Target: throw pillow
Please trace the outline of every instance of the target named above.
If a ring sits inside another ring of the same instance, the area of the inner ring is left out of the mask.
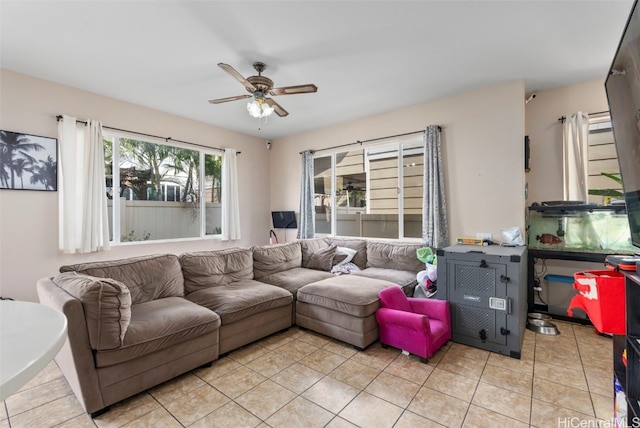
[[[357,265],[360,269],[364,269],[367,267],[368,247],[368,241],[366,240],[355,238],[351,239],[343,238],[337,238],[333,237],[335,238],[331,238],[331,243],[341,247],[349,248],[355,250],[357,252],[351,262]]]
[[[330,246],[316,251],[311,255],[307,268],[312,269],[326,271],[331,271],[333,264],[333,259],[335,255],[336,251],[336,245],[330,245]]]
[[[341,266],[345,264],[350,263],[357,252],[356,250],[350,248],[337,246],[336,251],[336,255],[334,258],[334,266]]]
[[[131,319],[131,296],[128,288],[120,282],[109,278],[94,277],[73,272],[65,272],[51,279],[55,284],[80,301],[84,311],[91,347],[95,350],[107,350],[121,347]]]

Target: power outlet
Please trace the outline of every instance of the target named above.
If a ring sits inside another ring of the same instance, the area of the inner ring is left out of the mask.
[[[476,233],[476,238],[479,239],[485,240],[492,241],[492,233]]]

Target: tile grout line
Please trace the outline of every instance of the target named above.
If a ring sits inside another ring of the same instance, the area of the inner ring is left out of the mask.
[[[306,391],[312,387],[323,379],[330,376],[328,374],[322,373],[324,377],[322,377],[312,385],[299,394],[295,391],[290,390],[290,389],[274,380],[271,378],[273,377],[295,364],[298,363],[309,369],[316,370],[300,362],[304,358],[314,352],[325,347],[332,342],[329,342],[320,347],[317,346],[295,337],[292,340],[273,349],[265,348],[270,352],[275,352],[281,355],[286,356],[286,355],[277,351],[279,349],[286,345],[291,343],[297,341],[316,347],[314,351],[298,360],[286,368],[285,368],[274,374],[269,377],[265,377],[266,379],[261,382],[243,393],[239,397],[254,389],[258,386],[269,380],[295,394],[295,396],[281,407],[268,416],[270,417],[274,415],[283,408],[290,404],[294,400],[299,397],[306,400],[302,395]],[[263,424],[269,425],[266,421],[243,406],[234,399],[231,399],[233,402],[245,410],[259,419]],[[256,360],[261,357],[258,357],[251,360],[246,363],[240,363],[238,360],[234,360],[244,367],[264,377],[264,375],[254,370],[246,365]],[[331,420],[332,420],[339,415],[335,414],[330,410],[323,407],[318,404],[312,402],[312,403],[334,415]],[[344,357],[329,350],[325,350],[341,357],[345,358],[345,361],[338,366],[339,367],[347,361],[353,357],[353,355],[350,357]],[[347,406],[349,403],[342,408]],[[228,356],[231,358],[233,356]]]
[[[11,428],[12,424],[11,423],[10,416],[8,410],[7,403],[6,405],[6,400],[3,400],[2,404],[3,404],[5,411],[6,416],[7,414],[7,421],[9,428]]]
[[[531,390],[531,399],[530,403],[529,422],[529,427],[532,428],[533,426],[533,422],[532,420],[533,416],[534,394],[535,375],[536,367],[536,363],[537,341],[537,336],[534,332],[533,336],[533,346],[532,367]]]
[[[474,399],[481,381],[482,377],[487,366],[488,360],[490,356],[490,353],[485,361],[483,368],[475,388],[474,392],[471,397],[471,399],[468,406],[463,419],[462,418],[462,422],[461,426],[464,426],[464,423],[468,416],[470,408],[473,403],[473,399]]]
[[[589,394],[589,398],[595,420],[598,421],[600,420],[596,411],[596,408],[593,399],[593,395],[595,392],[591,390],[588,379],[585,367],[584,366],[584,359],[583,359],[579,344],[577,344],[579,357],[580,357],[581,366],[583,370],[583,374],[585,378],[585,381],[587,385],[587,389]],[[577,343],[577,338],[575,328],[573,325],[572,328]],[[611,365],[613,366],[613,360]],[[613,347],[613,344],[610,345]],[[613,384],[612,387],[613,390]]]

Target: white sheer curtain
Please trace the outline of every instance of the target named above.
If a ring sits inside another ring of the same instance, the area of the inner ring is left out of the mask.
[[[314,238],[315,234],[315,218],[314,195],[314,153],[311,151],[304,151],[302,154],[302,162],[300,196],[300,208],[299,223],[297,235],[297,239],[307,239]]]
[[[222,158],[222,212],[221,219],[222,241],[233,240],[237,240],[241,238],[239,203],[239,195],[237,173],[237,153],[235,149],[225,148]]]
[[[58,124],[60,155],[59,208],[59,249],[67,254],[96,252],[110,249],[105,174],[104,150],[101,121],[87,120],[86,124],[77,122],[76,118],[64,115]]]
[[[588,202],[588,134],[589,118],[587,114],[582,112],[577,112],[565,121],[563,127],[563,162],[564,200],[571,201],[579,201]]]

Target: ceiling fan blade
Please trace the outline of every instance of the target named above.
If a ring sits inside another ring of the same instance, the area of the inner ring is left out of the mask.
[[[274,108],[275,111],[278,116],[283,117],[287,116],[289,113],[277,103],[277,102],[270,98],[265,98],[265,103]]]
[[[227,64],[222,63],[218,63],[218,66],[228,73],[242,84],[251,92],[255,91],[256,88],[248,81],[237,71],[231,66]]]
[[[269,91],[270,95],[276,96],[277,95],[286,95],[306,93],[312,93],[317,92],[318,88],[315,84],[305,84],[303,85],[298,85],[274,88]]]
[[[250,98],[253,96],[246,94],[248,95],[244,95],[229,97],[210,100],[209,99],[209,103],[216,104],[217,104],[243,99]]]

